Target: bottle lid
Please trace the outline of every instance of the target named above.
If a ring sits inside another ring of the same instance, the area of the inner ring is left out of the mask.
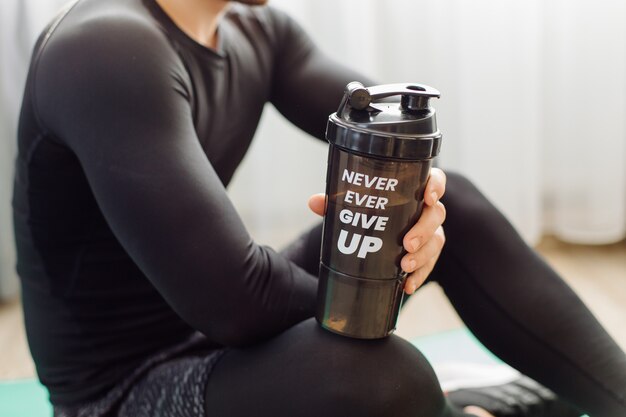
[[[350,152],[354,152],[368,156],[404,160],[421,160],[433,158],[438,155],[442,136],[437,127],[435,111],[430,105],[430,98],[440,97],[440,92],[431,87],[419,84],[391,84],[367,87],[356,81],[347,85],[338,111],[330,116],[327,126],[326,137],[329,142]]]

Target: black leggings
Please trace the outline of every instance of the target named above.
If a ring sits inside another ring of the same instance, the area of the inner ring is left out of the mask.
[[[521,239],[509,223],[480,193],[471,183],[459,175],[448,174],[447,192],[443,199],[448,215],[445,227],[447,242],[436,268],[429,279],[440,284],[466,325],[491,351],[507,363],[540,382],[593,417],[626,417],[626,356],[575,294]],[[258,346],[228,351],[218,362],[209,380],[206,401],[207,415],[236,417],[256,415],[281,416],[355,416],[442,417],[464,415],[447,404],[432,369],[420,352],[407,342],[396,336],[376,341],[361,341],[338,336],[321,329],[311,318]],[[317,227],[285,251],[285,255],[314,274],[318,270],[320,231]]]

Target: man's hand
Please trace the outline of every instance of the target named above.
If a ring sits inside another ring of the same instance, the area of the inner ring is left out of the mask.
[[[401,268],[409,274],[405,284],[405,292],[410,295],[421,286],[433,269],[445,242],[445,236],[442,225],[445,219],[446,213],[445,207],[439,200],[445,192],[446,178],[445,173],[437,168],[432,168],[424,195],[425,205],[422,213],[416,224],[408,231],[403,240],[403,245],[407,253],[401,261]],[[316,194],[311,197],[308,203],[311,210],[321,216],[325,214],[325,194]]]
[[[446,216],[446,211],[444,206],[439,200],[445,192],[446,180],[445,172],[437,168],[433,168],[425,190],[424,197],[425,205],[421,215],[416,224],[408,231],[403,240],[403,246],[408,253],[404,256],[401,262],[402,269],[410,274],[405,285],[406,294],[412,294],[421,286],[432,271],[445,243],[445,235],[442,225]]]

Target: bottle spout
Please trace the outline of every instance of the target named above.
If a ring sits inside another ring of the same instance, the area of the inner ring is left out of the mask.
[[[431,98],[440,98],[440,92],[433,88],[425,85],[417,84],[390,84],[375,86],[367,88],[361,83],[357,81],[353,81],[348,84],[344,91],[344,95],[337,112],[338,116],[346,114],[352,110],[366,110],[371,104],[392,96],[401,96],[400,104],[403,109],[413,111],[419,111],[428,110],[430,105],[429,102]]]

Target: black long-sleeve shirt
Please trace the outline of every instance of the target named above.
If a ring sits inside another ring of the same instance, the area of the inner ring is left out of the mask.
[[[153,0],[82,0],[53,20],[35,46],[22,106],[14,195],[14,220],[28,340],[39,377],[49,389],[53,404],[71,404],[91,399],[103,393],[150,354],[183,339],[197,329],[216,345],[244,345],[269,337],[314,314],[317,279],[267,247],[256,244],[248,234],[224,190],[250,144],[266,101],[274,104],[283,115],[308,132],[322,139],[327,116],[337,107],[345,83],[360,77],[325,58],[295,22],[274,8],[232,5],[218,27],[219,45],[216,50],[206,48],[186,36]]]

